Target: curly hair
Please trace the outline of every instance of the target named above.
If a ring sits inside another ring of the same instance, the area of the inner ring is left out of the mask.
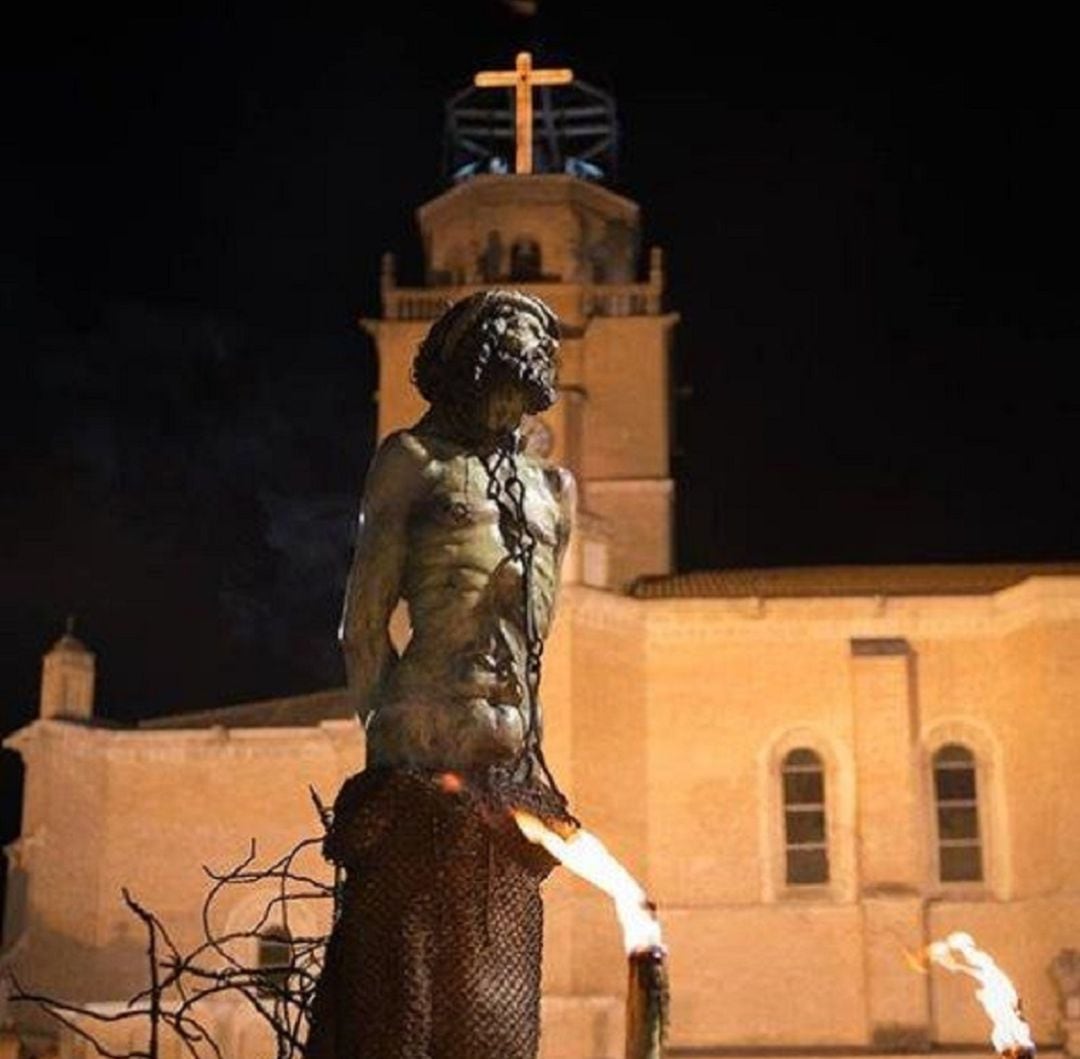
[[[435,322],[422,342],[413,363],[412,378],[422,396],[433,405],[472,403],[485,390],[490,366],[495,362],[509,367],[530,391],[530,411],[535,412],[550,406],[555,400],[554,371],[559,335],[558,320],[549,307],[537,297],[515,290],[494,289],[475,293],[456,302]],[[525,349],[510,348],[504,340],[510,320],[520,313],[532,315],[541,323],[545,339]]]

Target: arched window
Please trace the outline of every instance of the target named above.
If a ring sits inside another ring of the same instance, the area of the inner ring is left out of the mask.
[[[933,756],[933,771],[939,880],[945,882],[983,881],[982,844],[980,835],[976,765],[973,753],[961,744],[950,743],[940,747]]]
[[[510,260],[510,279],[518,281],[538,280],[542,278],[541,250],[538,242],[530,238],[519,238],[511,245]]]
[[[829,882],[829,864],[826,823],[824,766],[821,758],[813,749],[797,748],[787,753],[783,759],[781,771],[785,853],[785,882],[791,886],[825,884]]]
[[[280,925],[266,928],[258,937],[257,963],[260,985],[260,992],[264,995],[275,995],[285,987],[292,963],[292,945],[290,933]]]

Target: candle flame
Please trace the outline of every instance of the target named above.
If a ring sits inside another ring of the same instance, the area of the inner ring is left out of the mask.
[[[954,932],[942,940],[932,942],[925,951],[930,961],[951,972],[967,974],[979,983],[975,995],[992,1022],[991,1041],[999,1054],[1034,1053],[1035,1047],[1029,1026],[1021,1015],[1019,996],[1013,983],[990,955],[977,947],[971,935],[963,932]]]
[[[622,929],[626,953],[662,946],[660,926],[653,907],[641,886],[594,835],[582,828],[576,828],[565,838],[529,812],[515,810],[512,814],[523,835],[530,841],[541,846],[556,859],[575,874],[599,888],[611,897]]]

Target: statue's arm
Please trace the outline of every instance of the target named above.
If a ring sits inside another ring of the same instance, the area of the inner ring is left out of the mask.
[[[559,504],[559,517],[557,525],[556,560],[556,574],[561,573],[562,563],[568,547],[577,505],[577,487],[575,478],[569,469],[562,467],[554,468],[557,484],[556,493]]]
[[[348,577],[339,632],[349,688],[361,722],[366,724],[377,704],[378,692],[397,659],[389,634],[390,617],[399,599],[407,549],[407,524],[412,506],[424,492],[426,455],[416,439],[403,431],[386,437],[377,451],[368,472],[360,508],[353,559]]]

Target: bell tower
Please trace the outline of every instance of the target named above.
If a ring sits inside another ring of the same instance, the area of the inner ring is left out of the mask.
[[[506,157],[523,120],[508,107],[483,123],[475,117],[477,104],[466,89],[448,107],[448,139],[459,138],[478,158],[464,160],[452,149],[455,185],[417,209],[424,254],[424,284],[399,286],[391,254],[383,257],[380,288],[382,316],[360,321],[374,339],[379,360],[378,437],[417,421],[426,407],[410,380],[412,359],[429,326],[451,302],[485,287],[515,287],[542,298],[558,315],[563,329],[559,401],[530,424],[535,451],[573,470],[579,485],[578,559],[575,580],[621,592],[638,575],[671,572],[673,484],[670,474],[669,349],[677,315],[663,310],[664,279],[661,250],[651,249],[643,270],[640,258],[640,212],[636,203],[602,186],[603,169],[569,150],[581,150],[582,136],[603,134],[605,127],[595,113],[610,114],[610,135],[587,154],[600,158],[614,140],[613,104],[606,111],[595,100],[603,94],[577,81],[561,89],[546,89],[539,113],[529,115],[535,138],[529,164],[538,171],[510,172]],[[561,101],[558,93],[585,92],[585,102]],[[485,145],[479,131],[503,129]],[[516,150],[518,169],[524,152]]]

